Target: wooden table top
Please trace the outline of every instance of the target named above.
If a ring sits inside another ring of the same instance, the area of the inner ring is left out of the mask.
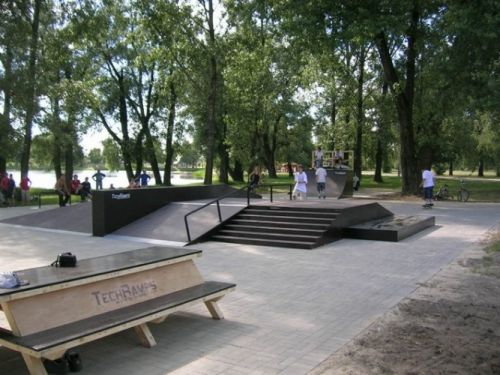
[[[76,267],[60,267],[46,266],[16,271],[19,279],[28,281],[30,284],[11,289],[4,289],[0,288],[0,301],[5,297],[11,296],[18,293],[46,287],[57,284],[66,283],[91,277],[113,273],[119,274],[131,269],[168,261],[181,261],[185,258],[193,258],[201,255],[201,250],[157,246],[145,248],[93,258],[78,260]]]

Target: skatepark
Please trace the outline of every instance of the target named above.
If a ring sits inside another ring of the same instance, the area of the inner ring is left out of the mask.
[[[236,290],[221,301],[220,306],[226,316],[224,321],[211,321],[201,307],[192,307],[169,316],[165,322],[151,327],[158,343],[153,349],[146,349],[136,344],[132,333],[127,331],[78,347],[84,363],[84,373],[198,374],[219,373],[305,374],[313,369],[406,297],[437,272],[461,256],[466,249],[477,246],[479,239],[500,219],[499,206],[494,204],[442,202],[432,210],[436,225],[398,242],[342,239],[309,251],[299,249],[237,244],[209,241],[186,247],[203,250],[204,255],[196,263],[205,277],[238,284]],[[50,264],[58,253],[70,251],[82,259],[142,248],[152,243],[184,242],[181,236],[158,239],[153,229],[151,238],[144,237],[146,231],[139,231],[139,226],[152,228],[154,222],[161,222],[163,231],[177,227],[158,212],[140,224],[136,223],[122,233],[98,237],[91,235],[89,220],[84,214],[90,204],[63,208],[48,207],[39,209],[16,207],[1,210],[0,234],[2,238],[1,271],[8,271]],[[0,372],[26,374],[27,370],[20,354],[0,347]],[[382,206],[397,215],[424,215],[420,202],[397,202],[383,201]],[[64,226],[57,223],[62,214],[54,215],[68,209],[74,210],[75,221]],[[28,225],[31,215],[48,215],[44,219],[40,216],[34,221],[51,223],[59,228]],[[187,203],[166,205],[166,210],[187,210]],[[237,201],[224,202],[229,210],[239,210]]]

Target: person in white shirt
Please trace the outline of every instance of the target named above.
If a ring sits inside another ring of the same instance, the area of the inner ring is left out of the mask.
[[[336,150],[334,156],[334,164],[335,164],[337,168],[342,168],[342,166],[344,158],[344,152],[339,150]]]
[[[435,177],[433,173],[430,169],[422,169],[422,181],[420,185],[421,186],[423,187],[424,196],[425,202],[424,207],[428,208],[433,206],[432,198],[433,196],[433,188],[435,184]]]
[[[295,185],[293,193],[293,199],[298,199],[303,200],[307,199],[307,176],[302,165],[298,165],[298,172],[295,173]]]
[[[318,198],[321,199],[321,198],[326,199],[326,191],[325,193],[326,181],[327,173],[325,169],[324,168],[320,166],[321,167],[317,168],[315,173],[316,177],[317,188],[318,194]]]
[[[314,167],[317,168],[318,168],[323,165],[323,154],[322,150],[320,146],[318,146],[317,149],[314,154],[315,156],[315,163]]]

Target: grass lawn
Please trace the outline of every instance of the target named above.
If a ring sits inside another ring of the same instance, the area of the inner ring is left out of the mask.
[[[475,177],[465,173],[456,173],[456,176],[438,176],[436,180],[435,194],[442,185],[447,185],[449,192],[455,198],[460,188],[460,180],[464,180],[464,186],[470,193],[469,201],[488,202],[500,202],[500,179],[492,175],[484,177]],[[377,183],[373,181],[373,175],[368,172],[363,177],[361,184],[362,189],[366,188],[373,189],[401,191],[401,181],[400,177],[393,175],[383,175],[383,183]]]

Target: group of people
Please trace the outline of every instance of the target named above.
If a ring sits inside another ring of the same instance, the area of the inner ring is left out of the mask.
[[[65,174],[61,174],[57,180],[55,185],[55,189],[58,195],[59,201],[59,206],[62,207],[66,206],[72,194],[73,195],[79,195],[82,203],[92,198],[91,185],[87,176],[82,183],[79,179],[77,174],[73,175],[69,188],[68,187]]]
[[[337,149],[337,150],[333,152],[332,159],[333,157],[332,163],[334,167],[338,168],[342,168],[344,161],[344,152],[340,150]],[[324,159],[324,154],[320,146],[319,145],[314,153],[314,167],[316,168],[323,167]]]
[[[16,183],[14,179],[12,174],[5,173],[1,174],[0,172],[0,204],[4,206],[15,206],[15,199],[14,195],[16,186]],[[21,195],[21,201],[23,205],[29,204],[30,198],[29,192],[31,185],[31,181],[27,175],[23,175],[21,179],[20,185]]]
[[[294,188],[292,192],[292,199],[296,199],[303,200],[307,199],[307,189],[308,179],[306,174],[302,165],[298,165],[297,170],[294,174],[294,179],[295,183]],[[318,195],[318,198],[326,199],[326,181],[327,173],[325,169],[320,165],[315,171]],[[261,181],[261,175],[259,167],[255,167],[253,171],[249,176],[249,188],[251,192],[254,192],[256,187],[258,186]]]
[[[130,179],[129,183],[128,188],[136,188],[147,187],[150,179],[151,179],[151,176],[147,174],[145,170],[143,170],[141,174],[140,174],[135,178]]]
[[[308,178],[303,166],[299,165],[297,170],[294,174],[294,179],[295,183],[294,188],[292,194],[292,199],[307,200],[307,190]],[[326,183],[327,173],[321,164],[317,164],[315,170],[316,186],[318,194],[318,199],[326,199]]]

